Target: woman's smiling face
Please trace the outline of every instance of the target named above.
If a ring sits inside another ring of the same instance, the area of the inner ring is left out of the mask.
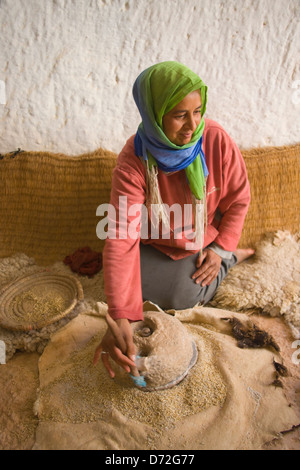
[[[189,143],[193,134],[200,123],[201,119],[201,95],[199,89],[189,94],[179,103],[166,114],[164,115],[162,120],[163,126],[163,130],[168,139],[174,144],[178,146],[182,146]]]

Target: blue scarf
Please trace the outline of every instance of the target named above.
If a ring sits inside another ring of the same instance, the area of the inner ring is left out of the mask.
[[[166,173],[173,172],[184,169],[194,162],[198,155],[200,155],[204,176],[205,178],[209,175],[202,146],[203,140],[203,134],[195,145],[187,149],[179,150],[172,150],[171,153],[169,148],[165,148],[154,144],[149,140],[144,132],[139,128],[134,138],[135,154],[138,156],[143,156],[144,160],[148,160],[147,150],[153,155],[155,155],[155,159],[157,163],[158,168]]]

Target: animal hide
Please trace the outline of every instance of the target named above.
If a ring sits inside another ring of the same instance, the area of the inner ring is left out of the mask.
[[[210,305],[214,307],[240,312],[260,312],[274,316],[283,316],[291,328],[293,335],[296,339],[300,339],[300,233],[292,235],[289,231],[278,231],[271,234],[266,235],[265,239],[258,244],[255,256],[247,261],[233,267],[218,289]]]

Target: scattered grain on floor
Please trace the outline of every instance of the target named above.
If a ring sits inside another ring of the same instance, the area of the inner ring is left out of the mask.
[[[39,414],[39,419],[43,421],[49,421],[73,423],[86,423],[104,419],[108,419],[113,409],[117,409],[126,418],[152,427],[154,433],[159,434],[168,429],[172,428],[178,421],[217,405],[222,406],[226,397],[226,386],[218,369],[215,364],[215,357],[217,353],[217,346],[209,340],[210,333],[196,327],[191,327],[190,330],[199,352],[198,362],[191,370],[185,379],[175,387],[162,391],[146,392],[134,387],[130,380],[127,386],[123,386],[110,378],[100,360],[96,368],[92,363],[94,352],[100,337],[94,337],[83,349],[73,353],[68,363],[68,369],[45,389],[41,389],[39,401],[42,405]]]

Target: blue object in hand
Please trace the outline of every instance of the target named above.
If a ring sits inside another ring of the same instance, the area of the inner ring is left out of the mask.
[[[134,376],[130,374],[129,374],[132,379],[134,382],[136,386],[141,387],[146,387],[146,382],[144,376]]]

